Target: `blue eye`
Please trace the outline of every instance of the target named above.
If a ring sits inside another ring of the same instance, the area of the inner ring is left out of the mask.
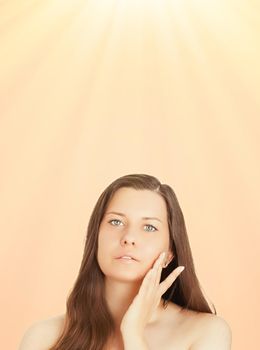
[[[108,222],[111,223],[114,221],[116,221],[120,222],[122,221],[115,219],[113,219]]]
[[[150,232],[154,232],[158,230],[157,228],[152,225],[145,225],[145,226],[153,228],[153,230],[147,230]],[[115,225],[111,223],[114,222],[121,222],[121,221],[117,219],[113,219],[108,222],[110,223],[115,226],[119,226],[116,224]]]
[[[157,228],[152,225],[146,225],[145,226],[151,227],[155,230],[150,231],[150,230],[148,231],[152,232],[157,231]]]

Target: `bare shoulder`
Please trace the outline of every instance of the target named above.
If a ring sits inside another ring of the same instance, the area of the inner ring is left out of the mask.
[[[196,323],[196,333],[194,334],[194,338],[189,350],[205,350],[209,349],[214,350],[230,350],[232,341],[232,332],[230,326],[225,319],[221,317],[214,314],[204,313],[198,313],[192,322]]]
[[[169,326],[169,343],[172,348],[194,350],[231,350],[231,343],[232,335],[230,327],[226,320],[219,316],[211,313],[193,311],[193,310],[182,308],[175,304],[169,304],[169,311],[167,315],[166,321]]]
[[[64,323],[64,314],[61,314],[54,317],[38,321],[32,324],[25,332],[22,339],[18,350],[48,350],[54,343],[57,339],[60,334],[62,327]]]

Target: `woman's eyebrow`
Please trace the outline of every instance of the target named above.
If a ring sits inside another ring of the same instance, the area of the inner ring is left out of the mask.
[[[106,215],[110,214],[114,214],[119,215],[125,217],[126,217],[126,215],[122,213],[118,212],[117,212],[111,211],[113,212],[107,212]],[[151,219],[160,221],[162,224],[162,222],[159,218],[155,217],[142,217],[143,220],[146,220]]]

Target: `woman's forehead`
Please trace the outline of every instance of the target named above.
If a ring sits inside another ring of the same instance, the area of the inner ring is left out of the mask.
[[[156,217],[159,219],[164,220],[167,214],[167,210],[165,201],[161,195],[153,191],[149,190],[138,190],[131,188],[124,188],[126,187],[118,189],[109,203],[107,208],[106,213],[111,212],[115,212],[120,213],[125,215],[129,215],[138,213],[141,217]]]

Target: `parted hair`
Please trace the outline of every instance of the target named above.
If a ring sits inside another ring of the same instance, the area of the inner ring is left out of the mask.
[[[156,177],[146,174],[129,174],[116,179],[102,192],[97,201],[91,214],[87,228],[83,257],[75,283],[66,300],[66,310],[64,324],[59,337],[49,350],[103,350],[108,340],[115,333],[115,325],[104,295],[104,275],[99,266],[97,259],[98,236],[100,225],[107,207],[116,191],[123,187],[129,187],[138,190],[150,190],[160,194],[165,201],[167,209],[167,216],[170,239],[170,248],[175,258],[162,270],[160,282],[164,280],[172,271],[180,265],[185,266],[185,273],[181,273],[171,286],[162,296],[164,308],[170,302],[177,304],[183,309],[187,309],[199,312],[218,314],[213,303],[213,312],[204,296],[198,279],[196,275],[192,254],[187,233],[183,214],[174,191],[169,185],[161,183]]]

